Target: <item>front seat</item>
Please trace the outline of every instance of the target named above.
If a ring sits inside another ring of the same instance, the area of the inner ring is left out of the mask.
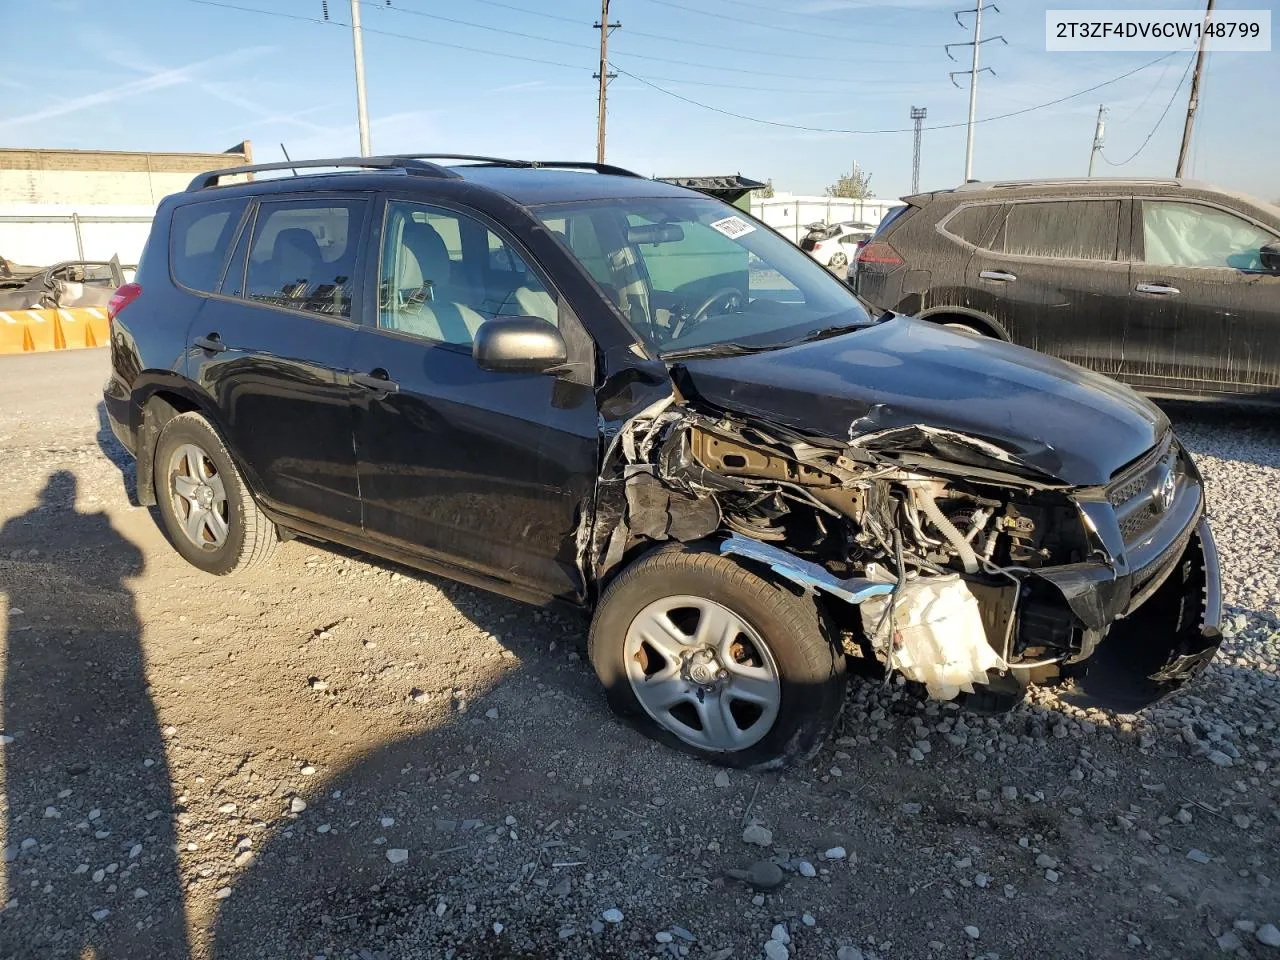
[[[416,313],[409,311],[396,311],[396,328],[433,339],[458,344],[470,344],[485,318],[473,309],[457,301],[458,291],[452,283],[453,264],[444,241],[431,225],[409,219],[404,223],[401,244],[414,263],[402,263],[396,281],[399,288],[416,285],[428,291],[428,297]],[[414,265],[417,269],[417,277],[413,276]]]
[[[319,271],[325,261],[313,232],[303,228],[288,228],[280,231],[276,236],[272,250],[271,263],[279,290],[292,299],[304,299],[312,286],[320,280]],[[298,283],[305,284],[301,289],[294,289]]]

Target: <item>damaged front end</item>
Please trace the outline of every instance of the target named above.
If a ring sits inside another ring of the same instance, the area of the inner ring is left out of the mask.
[[[1175,690],[1203,669],[1220,644],[1220,580],[1215,548],[1205,517],[1202,483],[1193,463],[1171,435],[1100,487],[1074,487],[1052,478],[990,440],[921,425],[861,430],[855,422],[848,439],[815,438],[789,427],[687,401],[677,392],[630,418],[614,433],[605,454],[591,534],[580,539],[580,560],[589,581],[599,583],[660,540],[714,541],[718,548],[820,597],[829,618],[841,631],[847,651],[924,685],[932,698],[946,700],[978,692],[1002,694],[1011,705],[1028,683],[1060,683],[1075,702],[1134,711]]]

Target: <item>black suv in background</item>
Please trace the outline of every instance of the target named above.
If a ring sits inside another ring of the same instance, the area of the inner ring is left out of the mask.
[[[1007,340],[1089,367],[1157,397],[1220,397],[1269,402],[1280,400],[1280,207],[1187,180],[1082,180],[969,183],[955,189],[911,196],[860,252],[851,278],[857,292],[874,307],[909,314],[961,330]]]
[[[1027,682],[1070,682],[1089,700],[1134,709],[1177,688],[1203,668],[1219,644],[1220,581],[1200,476],[1160,411],[1119,383],[1010,344],[964,336],[908,317],[871,318],[853,292],[786,239],[722,201],[607,166],[431,156],[346,159],[215,170],[160,204],[135,282],[121,287],[110,306],[112,368],[104,399],[112,430],[137,458],[138,500],[155,505],[173,546],[198,569],[220,576],[262,565],[278,540],[300,535],[344,544],[523,600],[593,611],[588,653],[615,709],[652,735],[724,764],[771,767],[813,753],[841,711],[847,656],[899,671],[945,701],[963,694],[1014,702]],[[293,167],[304,174],[223,184],[226,176]]]

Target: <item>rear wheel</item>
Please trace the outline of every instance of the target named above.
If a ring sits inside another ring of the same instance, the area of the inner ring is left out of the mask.
[[[620,575],[604,592],[591,627],[589,654],[615,712],[652,737],[722,765],[763,768],[779,766],[813,755],[826,739],[842,706],[845,682],[844,660],[814,599],[753,573],[728,557],[686,548],[667,548],[643,557]]]
[[[189,563],[211,574],[222,575],[240,571],[268,560],[278,539],[273,525],[259,510],[219,436],[199,413],[183,413],[165,423],[155,450],[154,479],[158,506],[171,544]]]
[[[829,268],[834,269],[844,268],[848,266],[848,258],[846,254],[842,252],[835,252],[832,256],[828,264]]]

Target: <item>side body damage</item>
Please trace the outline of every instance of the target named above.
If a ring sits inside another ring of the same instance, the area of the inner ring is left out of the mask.
[[[880,429],[873,422],[851,424],[848,440],[814,436],[687,397],[678,389],[620,423],[606,441],[591,534],[579,538],[587,581],[599,583],[662,540],[703,541],[818,598],[840,634],[846,652],[925,685],[930,697],[945,700],[982,691],[1014,704],[1027,683],[1066,682],[1066,694],[1080,702],[1133,711],[1173,691],[1201,670],[1220,645],[1218,568],[1195,467],[1170,435],[1104,487],[1077,487],[1057,480],[988,439],[919,424]]]

